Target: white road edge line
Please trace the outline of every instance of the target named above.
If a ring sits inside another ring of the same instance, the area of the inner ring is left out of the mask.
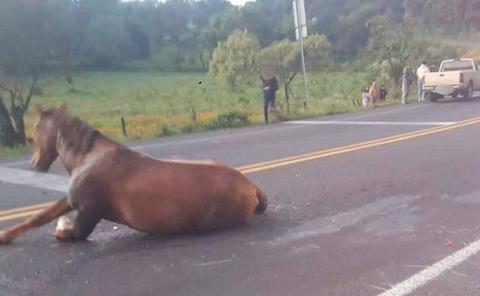
[[[3,163],[2,166],[14,166],[28,164],[30,163],[30,160],[21,160],[23,161],[19,161],[11,162]]]
[[[452,269],[470,258],[480,252],[480,239],[458,251],[407,279],[406,280],[395,285],[390,289],[383,293],[379,294],[379,296],[400,296],[407,295],[424,286],[431,281],[435,279],[445,272]]]
[[[56,191],[61,192],[66,192],[68,189],[68,178],[64,176],[45,173],[41,173],[30,171],[25,170],[8,168],[0,166],[0,182],[8,183],[13,184],[30,186],[38,188]]]
[[[209,141],[221,140],[222,139],[246,136],[258,134],[286,129],[297,128],[301,126],[291,126],[289,127],[278,128],[273,130],[268,129],[264,129],[257,131],[225,135],[211,137],[198,139],[190,139],[170,142],[164,143],[156,143],[141,145],[131,146],[132,149],[143,149],[161,147],[165,146],[186,144],[193,143]],[[348,114],[345,119],[357,119],[366,118],[374,116],[396,113],[404,111],[408,111],[421,108],[428,106],[428,104],[421,104],[421,105],[404,108],[400,108],[392,110],[388,110],[376,112],[367,112],[365,113],[361,112]],[[1,164],[3,166],[9,167],[14,166],[28,164],[31,162],[28,159],[23,161],[10,162]],[[344,114],[339,114],[338,116],[346,115]],[[283,123],[287,124],[290,122],[285,122]]]
[[[192,263],[191,265],[199,267],[203,267],[208,266],[220,264],[233,262],[233,259],[225,259],[221,260],[207,262],[199,263]]]
[[[422,103],[417,105],[406,107],[404,105],[398,108],[393,109],[389,109],[381,111],[378,108],[376,111],[370,112],[369,111],[363,112],[358,112],[358,115],[354,113],[350,113],[353,115],[345,118],[343,119],[355,120],[364,118],[368,118],[374,116],[383,115],[387,115],[401,112],[405,111],[409,111],[427,107],[431,105]]]
[[[196,143],[207,142],[211,142],[238,137],[242,137],[246,136],[270,133],[298,128],[301,128],[301,126],[282,126],[284,127],[273,129],[264,129],[256,131],[247,132],[241,133],[235,133],[223,135],[202,138],[188,139],[169,142],[159,143],[146,144],[142,145],[126,145],[134,150],[142,150],[144,149],[161,147],[178,145]],[[2,166],[6,167],[10,167],[20,165],[29,164],[31,160],[23,160],[21,161],[9,162],[0,164]]]
[[[458,122],[401,122],[379,121],[307,121],[293,121],[287,122],[284,124],[305,125],[362,125],[360,126],[369,125],[379,125],[402,126],[446,126],[455,124]]]
[[[402,126],[444,126],[456,124],[458,122],[395,122],[373,121],[344,121],[340,120],[338,121],[293,121],[283,122],[284,125],[363,125],[379,125]],[[141,145],[134,145],[129,147],[135,150],[141,150],[151,148],[186,144],[204,142],[212,142],[225,139],[261,134],[273,132],[286,129],[298,128],[298,126],[292,126],[288,127],[285,127],[273,130],[262,130],[250,132],[217,136],[197,139],[192,139],[176,141],[164,143],[156,143]],[[9,162],[1,165],[8,167],[27,164],[31,161],[25,159],[24,161]]]
[[[134,145],[129,147],[135,150],[140,150],[148,148],[154,148],[158,147],[175,145],[195,143],[202,142],[211,142],[238,137],[242,137],[246,136],[270,133],[278,131],[299,128],[294,126],[286,127],[285,126],[280,128],[274,129],[264,129],[255,131],[239,133],[235,133],[210,137],[203,138],[189,139],[170,142],[162,143],[156,143],[141,145]]]

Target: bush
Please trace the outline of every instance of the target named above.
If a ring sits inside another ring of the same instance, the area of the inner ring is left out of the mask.
[[[159,134],[157,135],[160,136],[164,136],[173,135],[178,133],[178,130],[168,125],[163,125]]]
[[[257,54],[260,49],[259,41],[256,36],[246,31],[239,31],[237,30],[230,35],[226,41],[219,44],[213,53],[212,59],[210,63],[209,70],[210,75],[224,82],[230,90],[234,90],[245,84],[246,82],[250,81],[252,77],[256,77],[255,72],[257,71],[256,66],[256,62]]]
[[[224,113],[219,115],[210,123],[210,127],[213,128],[229,128],[246,126],[250,124],[250,121],[247,114],[235,111],[231,111],[233,112]]]

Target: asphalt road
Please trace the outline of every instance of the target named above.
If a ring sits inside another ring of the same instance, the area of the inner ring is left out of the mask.
[[[212,132],[131,143],[131,147],[160,158],[218,159],[237,167],[272,161],[243,171],[267,192],[270,202],[266,215],[257,216],[247,227],[198,236],[156,237],[144,235],[124,227],[105,222],[100,223],[87,243],[57,243],[53,237],[54,223],[29,233],[11,245],[0,247],[0,295],[346,295],[480,295],[480,140],[480,120],[465,121],[480,116],[480,101],[458,101],[433,104],[416,104],[265,126]],[[22,219],[4,219],[6,211],[54,200],[63,194],[50,185],[66,181],[64,170],[56,163],[52,169],[50,179],[23,171],[29,167],[24,158],[0,162],[0,228],[8,227]]]

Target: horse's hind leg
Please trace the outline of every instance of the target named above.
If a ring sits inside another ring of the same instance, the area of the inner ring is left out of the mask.
[[[66,197],[58,201],[53,204],[46,209],[28,219],[23,223],[17,225],[4,231],[0,231],[0,244],[6,244],[11,242],[18,237],[27,231],[33,228],[42,226],[63,215],[73,210]]]
[[[86,240],[93,231],[95,227],[101,219],[99,215],[94,211],[80,210],[78,213],[73,223],[65,216],[60,217],[59,222],[58,220],[55,236],[59,241],[71,241]]]

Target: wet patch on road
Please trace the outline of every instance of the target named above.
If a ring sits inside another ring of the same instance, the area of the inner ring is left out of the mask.
[[[408,232],[412,233],[416,231],[421,224],[425,222],[426,218],[419,207],[413,206],[407,204],[403,204],[389,209],[380,217],[376,217],[363,226],[363,230],[373,235],[380,236],[387,236]]]
[[[452,196],[454,195],[445,194],[441,196],[441,199],[465,204],[480,204],[480,189],[478,189],[471,192],[460,195]]]
[[[269,243],[273,246],[282,245],[312,237],[338,232],[347,227],[355,226],[358,223],[366,219],[376,215],[388,214],[390,209],[393,209],[410,203],[421,198],[420,196],[401,196],[399,197],[393,197],[382,199],[353,210],[351,211],[340,213],[333,216],[320,218],[311,220],[299,226],[290,229],[284,234]]]

